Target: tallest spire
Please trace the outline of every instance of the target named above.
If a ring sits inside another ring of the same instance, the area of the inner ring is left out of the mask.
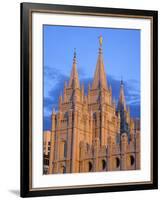
[[[105,89],[108,89],[106,76],[104,66],[103,60],[102,49],[103,39],[101,35],[99,38],[99,51],[97,63],[94,77],[92,87],[92,89],[97,89],[101,87]]]
[[[74,51],[73,64],[72,69],[69,83],[69,87],[76,88],[80,88],[79,80],[78,75],[77,69],[76,66],[77,65],[76,58],[76,49],[74,49]]]

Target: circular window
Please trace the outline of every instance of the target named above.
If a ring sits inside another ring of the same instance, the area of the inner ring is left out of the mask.
[[[91,162],[88,163],[88,168],[89,172],[93,170],[92,169],[93,166]]]
[[[135,159],[133,158],[135,157],[131,155],[130,158],[130,162],[131,166],[134,165]]]
[[[106,168],[106,161],[104,160],[102,160],[102,170],[105,170]]]
[[[120,160],[117,156],[116,161],[116,167],[118,168],[120,165]]]

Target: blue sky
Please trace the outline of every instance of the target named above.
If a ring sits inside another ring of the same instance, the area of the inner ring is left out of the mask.
[[[117,100],[119,95],[120,83],[121,78],[123,79],[125,88],[125,94],[127,103],[130,107],[132,117],[140,117],[140,30],[117,29],[105,28],[70,27],[66,26],[56,26],[44,25],[43,30],[43,41],[44,77],[44,130],[50,129],[51,124],[50,119],[51,110],[53,106],[57,109],[58,103],[58,97],[63,90],[64,80],[68,81],[71,72],[74,49],[76,47],[77,57],[77,66],[80,82],[85,84],[85,91],[89,83],[91,83],[94,75],[97,60],[99,44],[98,38],[101,34],[103,38],[103,53],[105,69],[107,76],[108,84],[112,86],[113,97]]]

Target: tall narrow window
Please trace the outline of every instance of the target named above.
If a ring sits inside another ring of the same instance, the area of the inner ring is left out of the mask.
[[[135,157],[131,155],[130,158],[130,162],[131,166],[134,165],[135,159],[133,158]]]
[[[116,167],[118,168],[120,165],[120,160],[117,156],[116,158]]]
[[[66,157],[67,153],[67,143],[68,142],[64,141],[64,146],[63,144],[64,148],[63,146],[64,150],[64,159]]]
[[[93,165],[92,164],[91,162],[88,162],[88,171],[91,172],[92,170]]]
[[[105,170],[106,168],[106,161],[104,160],[102,160],[102,170]]]

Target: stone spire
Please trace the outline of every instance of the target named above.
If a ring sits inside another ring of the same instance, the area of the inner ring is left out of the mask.
[[[118,109],[119,109],[123,108],[125,112],[126,110],[126,104],[124,92],[124,85],[122,79],[121,81],[120,88],[120,92],[118,105]]]
[[[124,85],[122,79],[121,81],[120,88],[120,92],[118,104],[117,110],[120,114],[120,133],[123,134],[123,133],[127,133],[128,137],[128,140],[130,135],[129,128],[127,120],[127,112],[128,114],[127,110],[125,98],[124,91]]]
[[[74,88],[80,88],[79,80],[78,75],[77,69],[76,66],[76,49],[74,49],[74,51],[73,64],[70,78],[69,83],[69,85],[67,86]]]
[[[102,88],[101,87],[105,89],[108,89],[106,76],[104,66],[103,60],[102,49],[102,44],[103,40],[101,35],[99,38],[99,46],[100,44],[98,58],[96,68],[94,77],[92,87],[92,89]]]

